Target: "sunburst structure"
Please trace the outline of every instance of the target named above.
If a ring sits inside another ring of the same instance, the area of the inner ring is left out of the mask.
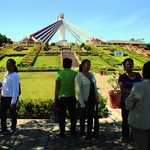
[[[30,38],[36,41],[42,41],[44,43],[48,43],[52,38],[58,30],[59,28],[59,35],[58,42],[67,42],[67,40],[65,38],[65,31],[67,30],[71,35],[75,41],[75,42],[79,44],[83,43],[87,40],[89,40],[96,37],[92,34],[69,22],[64,19],[64,15],[65,14],[61,13],[59,19],[58,16],[56,22],[53,23],[38,31],[30,35]]]

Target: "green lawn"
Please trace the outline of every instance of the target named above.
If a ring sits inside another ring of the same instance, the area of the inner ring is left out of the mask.
[[[101,67],[105,66],[108,67],[112,67],[100,58],[101,57],[95,56],[80,56],[82,60],[85,59],[89,59],[91,62],[91,66],[97,67]]]
[[[127,55],[123,56],[116,56],[112,55],[115,53],[113,52],[112,52],[109,50],[104,50],[100,47],[94,47],[93,45],[93,47],[98,53],[103,54],[103,56],[108,58],[109,56],[111,60],[112,59],[114,60],[112,61],[117,61],[118,63],[116,64],[122,64],[122,63],[124,60],[125,59],[130,57],[131,58],[134,60],[134,64],[135,68],[140,66],[141,68],[145,62],[149,61],[149,58],[140,54],[136,53],[137,52],[132,52],[128,50],[126,50],[123,48],[117,45],[113,45],[108,47],[118,50],[122,50],[125,52],[123,53]],[[94,64],[93,62],[97,61],[97,58],[95,61],[95,57],[94,59],[91,60],[93,61],[91,61],[94,66],[95,62]],[[106,65],[103,63],[106,67],[108,65]]]
[[[54,97],[55,78],[56,72],[19,72],[20,78],[21,76],[21,81],[22,93],[20,97],[22,99],[26,99],[30,98],[35,99],[41,98],[42,99],[53,99]],[[34,65],[34,67],[44,67],[42,66],[48,67],[52,67],[50,66],[57,67],[61,67],[60,57],[59,55],[57,56],[38,56],[36,61]],[[81,59],[87,59],[91,60],[92,67],[103,67],[105,66],[109,68],[110,67],[111,69],[111,67],[107,62],[103,61],[100,57],[96,56],[80,56]],[[140,62],[140,59],[135,59],[137,58],[142,55],[135,54],[131,54],[132,53],[124,49],[125,53],[126,53],[130,54],[128,56],[119,56],[115,57],[116,60],[120,60],[118,61],[121,62],[126,58],[132,56],[134,56],[134,60],[135,66],[142,66],[144,62]],[[8,47],[8,49],[4,48],[4,49],[0,51],[1,53],[5,51],[7,53],[5,54],[12,53],[28,53],[32,48],[29,47],[29,50],[21,51],[22,52],[17,52],[12,49],[15,47]],[[98,49],[98,51],[103,53],[104,55],[107,54],[107,56],[114,57],[108,54],[113,53],[108,50],[103,50],[102,48],[97,48],[96,46],[96,50]],[[0,67],[5,68],[6,62],[10,57],[5,57],[0,62]],[[15,59],[17,63],[21,61],[24,58],[21,56],[17,56],[15,57],[11,57],[11,58]],[[2,80],[4,73],[5,72],[1,72],[0,75],[0,80]],[[116,47],[116,49],[120,49],[120,47]],[[145,57],[144,57],[142,58],[149,59]]]
[[[6,66],[6,61],[10,58],[14,59],[19,65],[20,63],[23,58],[23,56],[19,56],[7,57],[7,56],[3,58],[0,62],[0,67],[5,68]]]
[[[54,99],[54,94],[55,82],[55,78],[56,72],[25,72],[21,72],[19,73],[21,80],[21,88],[22,92],[20,96],[20,99],[40,99],[38,98],[45,99]],[[4,75],[4,72],[1,72],[0,75],[0,80],[2,80]]]
[[[38,56],[36,61],[34,65],[34,67],[37,67],[48,66],[46,67],[50,66],[57,67],[61,67],[60,56],[59,55],[57,56]]]
[[[9,53],[18,54],[26,54],[32,50],[34,48],[32,47],[28,47],[27,46],[28,50],[24,50],[20,51],[12,50],[17,46],[13,46],[11,45],[4,48],[5,49],[0,50],[0,53],[11,54]]]

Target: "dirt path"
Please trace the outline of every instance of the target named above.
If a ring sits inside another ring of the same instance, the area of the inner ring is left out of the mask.
[[[113,89],[112,88],[109,84],[108,84],[106,80],[108,79],[108,76],[104,75],[101,75],[97,73],[95,73],[95,77],[97,82],[97,85],[99,93],[101,93],[103,97],[106,97],[107,99],[107,107],[111,113],[114,119],[116,119],[120,121],[121,121],[121,113],[120,109],[116,109],[116,108],[114,109],[110,107],[109,102],[109,98],[108,91]]]
[[[106,80],[108,79],[108,76],[104,75],[102,75],[95,73],[95,77],[97,82],[97,85],[99,93],[101,93],[103,96],[108,98],[108,91],[112,89],[112,87],[108,84]]]

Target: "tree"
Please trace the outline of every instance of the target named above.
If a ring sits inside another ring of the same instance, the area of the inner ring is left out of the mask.
[[[84,47],[85,45],[83,42],[80,46],[80,48]]]
[[[44,51],[48,51],[49,47],[48,43],[45,43],[44,47],[43,48]]]
[[[51,43],[50,46],[55,46],[55,43]]]
[[[133,38],[131,38],[130,41],[135,41],[135,39]]]
[[[12,44],[13,43],[10,38],[7,38],[6,35],[4,35],[0,34],[0,46],[2,46],[4,42],[5,44],[9,43],[7,44]]]
[[[91,51],[91,47],[89,45],[85,45],[84,48],[85,50],[90,51]]]

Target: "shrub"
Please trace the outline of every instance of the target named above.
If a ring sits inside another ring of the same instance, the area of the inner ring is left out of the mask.
[[[45,51],[48,51],[49,47],[48,43],[46,43],[43,47],[44,52]]]
[[[85,50],[90,51],[91,49],[92,48],[88,45],[85,45],[84,48]]]
[[[55,43],[51,43],[50,46],[55,46]]]
[[[21,119],[49,119],[50,117],[50,115],[52,111],[52,105],[54,102],[53,100],[49,99],[45,100],[39,99],[34,99],[36,100],[30,99],[24,100],[20,99],[18,102],[17,107],[18,118]],[[98,108],[98,112],[99,110],[98,114],[100,118],[101,117],[105,115],[105,117],[108,113],[108,110],[106,106],[107,100],[107,99],[101,96],[101,93],[100,96],[100,102]],[[79,105],[79,104],[78,100],[77,103],[77,109]]]
[[[80,48],[84,47],[86,45],[83,43],[81,43]]]
[[[98,114],[99,118],[102,118],[104,116],[108,116],[108,110],[106,106],[107,102],[107,98],[103,97],[102,96],[100,93],[100,101],[98,107]]]
[[[53,102],[54,101],[49,99],[45,100],[39,99],[34,100],[32,99],[24,100],[20,99],[18,102],[17,107],[18,118],[23,119],[46,119],[50,118],[51,107]]]

